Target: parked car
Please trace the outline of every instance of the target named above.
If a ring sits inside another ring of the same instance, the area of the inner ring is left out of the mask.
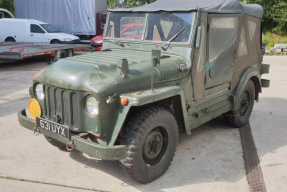
[[[97,36],[91,39],[91,47],[94,48],[95,51],[100,51],[102,50],[103,36],[104,35],[101,35]]]
[[[81,43],[78,37],[70,34],[64,33],[56,29],[52,25],[37,20],[19,19],[0,19],[0,30],[1,28],[0,37],[0,42],[35,42],[51,44],[64,44]]]
[[[142,37],[142,33],[144,26],[143,24],[139,24],[133,23],[131,24],[125,24],[121,25],[121,26],[120,38],[127,39],[131,39],[129,38],[136,39],[141,39]],[[91,46],[97,51],[101,51],[102,49],[103,39],[103,35],[98,35],[100,36],[97,36],[92,39],[91,40]]]
[[[5,9],[1,8],[0,9],[0,19],[7,18],[14,18],[14,15],[9,11]]]

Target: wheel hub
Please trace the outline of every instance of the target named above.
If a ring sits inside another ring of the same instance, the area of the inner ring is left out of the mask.
[[[148,136],[145,142],[144,149],[144,156],[148,158],[148,159],[152,159],[158,156],[162,149],[163,145],[163,138],[161,132],[157,131],[152,131]]]

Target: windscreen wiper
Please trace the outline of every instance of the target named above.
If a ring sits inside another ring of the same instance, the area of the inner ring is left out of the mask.
[[[167,50],[169,46],[165,47],[167,45],[168,45],[177,37],[186,29],[184,27],[182,30],[175,35],[169,40],[161,46],[161,50],[162,48],[165,52]]]

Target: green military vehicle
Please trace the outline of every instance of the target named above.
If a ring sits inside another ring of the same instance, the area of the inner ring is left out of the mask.
[[[64,146],[70,151],[75,149],[96,158],[107,160],[119,160],[128,176],[141,183],[151,182],[165,173],[172,161],[178,141],[179,132],[191,135],[191,130],[223,114],[232,127],[241,127],[247,123],[251,114],[254,102],[258,100],[262,87],[269,87],[269,81],[261,79],[261,75],[269,72],[269,65],[262,64],[261,39],[261,25],[263,10],[260,5],[242,5],[236,0],[215,0],[211,1],[193,0],[159,0],[153,3],[139,7],[123,9],[113,9],[109,10],[107,22],[105,28],[102,51],[60,60],[35,75],[30,90],[29,115],[24,109],[18,113],[19,121],[22,126],[34,131],[35,134],[42,133],[49,142],[59,147]]]

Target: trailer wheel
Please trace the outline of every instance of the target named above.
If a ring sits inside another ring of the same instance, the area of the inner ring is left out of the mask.
[[[16,42],[16,41],[13,37],[9,37],[5,39],[5,42]]]
[[[237,112],[232,111],[228,114],[224,116],[227,121],[232,127],[239,128],[243,126],[248,122],[252,112],[255,99],[255,88],[254,84],[252,80],[249,80],[246,85],[241,95],[238,97],[238,101],[236,102],[238,105],[237,109],[238,108]]]
[[[66,51],[66,57],[73,57],[74,56],[74,52],[73,49],[69,49],[67,50]]]
[[[129,120],[123,131],[124,131],[121,143],[127,146],[126,158],[120,161],[127,175],[134,180],[141,183],[147,183],[151,182],[164,174],[172,162],[175,152],[178,140],[178,125],[176,119],[170,111],[161,107],[151,107],[140,111]]]

